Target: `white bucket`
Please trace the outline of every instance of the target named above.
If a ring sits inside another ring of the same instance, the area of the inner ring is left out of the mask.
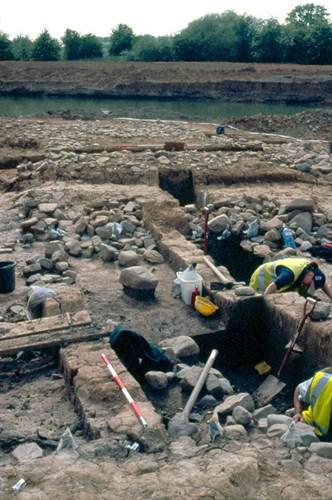
[[[203,278],[199,274],[195,272],[195,277],[192,279],[186,279],[186,271],[182,272],[177,272],[177,278],[179,281],[181,289],[181,297],[184,303],[191,306],[192,294],[197,287],[201,296],[202,292]]]

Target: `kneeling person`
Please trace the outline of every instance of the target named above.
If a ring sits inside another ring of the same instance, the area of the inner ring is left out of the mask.
[[[332,440],[332,434],[332,368],[326,368],[319,371],[311,378],[299,384],[294,391],[294,402],[295,416],[292,418],[296,421],[303,421],[314,427],[317,436],[325,440]]]

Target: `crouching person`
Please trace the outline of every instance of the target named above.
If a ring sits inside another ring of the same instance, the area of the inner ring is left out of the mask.
[[[294,402],[295,414],[293,418],[296,421],[303,421],[314,427],[315,432],[317,436],[324,440],[332,440],[332,368],[329,367],[319,371],[311,378],[299,384],[294,391]]]
[[[281,259],[263,264],[257,268],[251,277],[249,286],[258,292],[262,293],[266,296],[277,292],[282,293],[290,291],[295,291],[305,297],[308,295],[309,289],[313,284],[315,289],[321,288],[331,301],[332,299],[332,292],[326,281],[326,277],[317,264],[309,259],[304,258],[290,257],[292,258]]]

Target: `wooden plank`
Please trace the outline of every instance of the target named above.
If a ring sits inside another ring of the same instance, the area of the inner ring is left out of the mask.
[[[0,357],[9,356],[16,354],[21,351],[32,350],[41,350],[45,348],[56,347],[60,347],[72,343],[76,343],[98,339],[107,336],[113,328],[110,324],[110,329],[98,331],[96,328],[82,327],[73,328],[69,330],[43,333],[28,337],[23,337],[8,339],[4,342],[0,344]]]
[[[91,323],[91,318],[87,310],[83,310],[75,313],[67,313],[59,315],[22,322],[21,324],[13,328],[7,333],[0,337],[0,344],[9,339],[28,337],[47,332],[47,333],[55,331],[62,330],[72,327],[86,325]]]

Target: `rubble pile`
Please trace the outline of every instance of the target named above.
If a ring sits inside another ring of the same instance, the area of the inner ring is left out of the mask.
[[[138,128],[136,120],[114,120],[88,122],[79,119],[72,122],[61,121],[61,127],[55,122],[39,120],[28,120],[29,133],[23,123],[15,126],[15,133],[23,135],[26,141],[38,141],[41,146],[38,158],[21,161],[17,166],[17,185],[27,186],[31,185],[38,186],[42,181],[53,180],[75,180],[96,183],[112,182],[122,184],[145,183],[151,185],[159,185],[159,172],[169,170],[186,171],[191,170],[198,182],[211,183],[214,176],[236,176],[242,171],[248,171],[248,167],[254,169],[254,176],[261,171],[268,175],[274,172],[281,172],[294,180],[302,180],[306,175],[308,182],[332,183],[331,142],[320,140],[298,140],[291,138],[247,133],[247,137],[241,137],[241,132],[225,126],[225,135],[216,135],[215,129],[204,125],[188,127],[184,122],[169,122],[157,120],[140,120]],[[183,150],[167,150],[166,143],[173,140],[183,143]],[[9,123],[6,127],[7,135],[11,134],[13,126]],[[300,112],[295,118],[299,121],[304,119]],[[262,127],[265,133],[270,129]],[[292,122],[293,116],[286,118]]]
[[[24,272],[28,285],[42,278],[37,273],[54,272],[75,280],[74,274],[69,269],[68,257],[74,257],[91,258],[98,255],[104,262],[112,262],[117,261],[121,267],[130,267],[139,265],[144,261],[154,265],[162,263],[164,259],[156,249],[155,242],[149,231],[145,230],[143,223],[143,210],[141,205],[131,200],[124,202],[109,200],[95,200],[88,206],[84,206],[81,211],[77,208],[70,208],[51,202],[46,203],[40,202],[33,198],[26,198],[22,205],[22,214],[25,219],[21,222],[22,244],[29,246],[38,241],[45,242],[45,256],[34,256],[28,259]]]
[[[276,199],[266,196],[256,197],[245,195],[239,199],[221,199],[209,204],[210,217],[208,225],[210,231],[220,240],[226,240],[232,235],[241,238],[240,246],[244,251],[251,252],[257,256],[268,260],[284,256],[290,253],[296,253],[296,249],[288,248],[283,248],[282,229],[286,226],[293,232],[296,245],[302,253],[306,253],[316,246],[329,241],[332,236],[332,213],[325,214],[315,208],[317,204],[311,199],[295,199],[283,205]],[[198,244],[202,244],[202,239],[204,231],[203,218],[202,212],[193,205],[189,205],[185,207],[191,233],[189,237]]]
[[[330,132],[332,124],[332,112],[328,109],[311,109],[313,110],[287,115],[256,115],[252,117],[243,117],[231,119],[229,123],[233,125],[247,130],[260,131],[266,133],[271,133],[293,135],[302,139],[312,139],[316,137],[330,139]]]

